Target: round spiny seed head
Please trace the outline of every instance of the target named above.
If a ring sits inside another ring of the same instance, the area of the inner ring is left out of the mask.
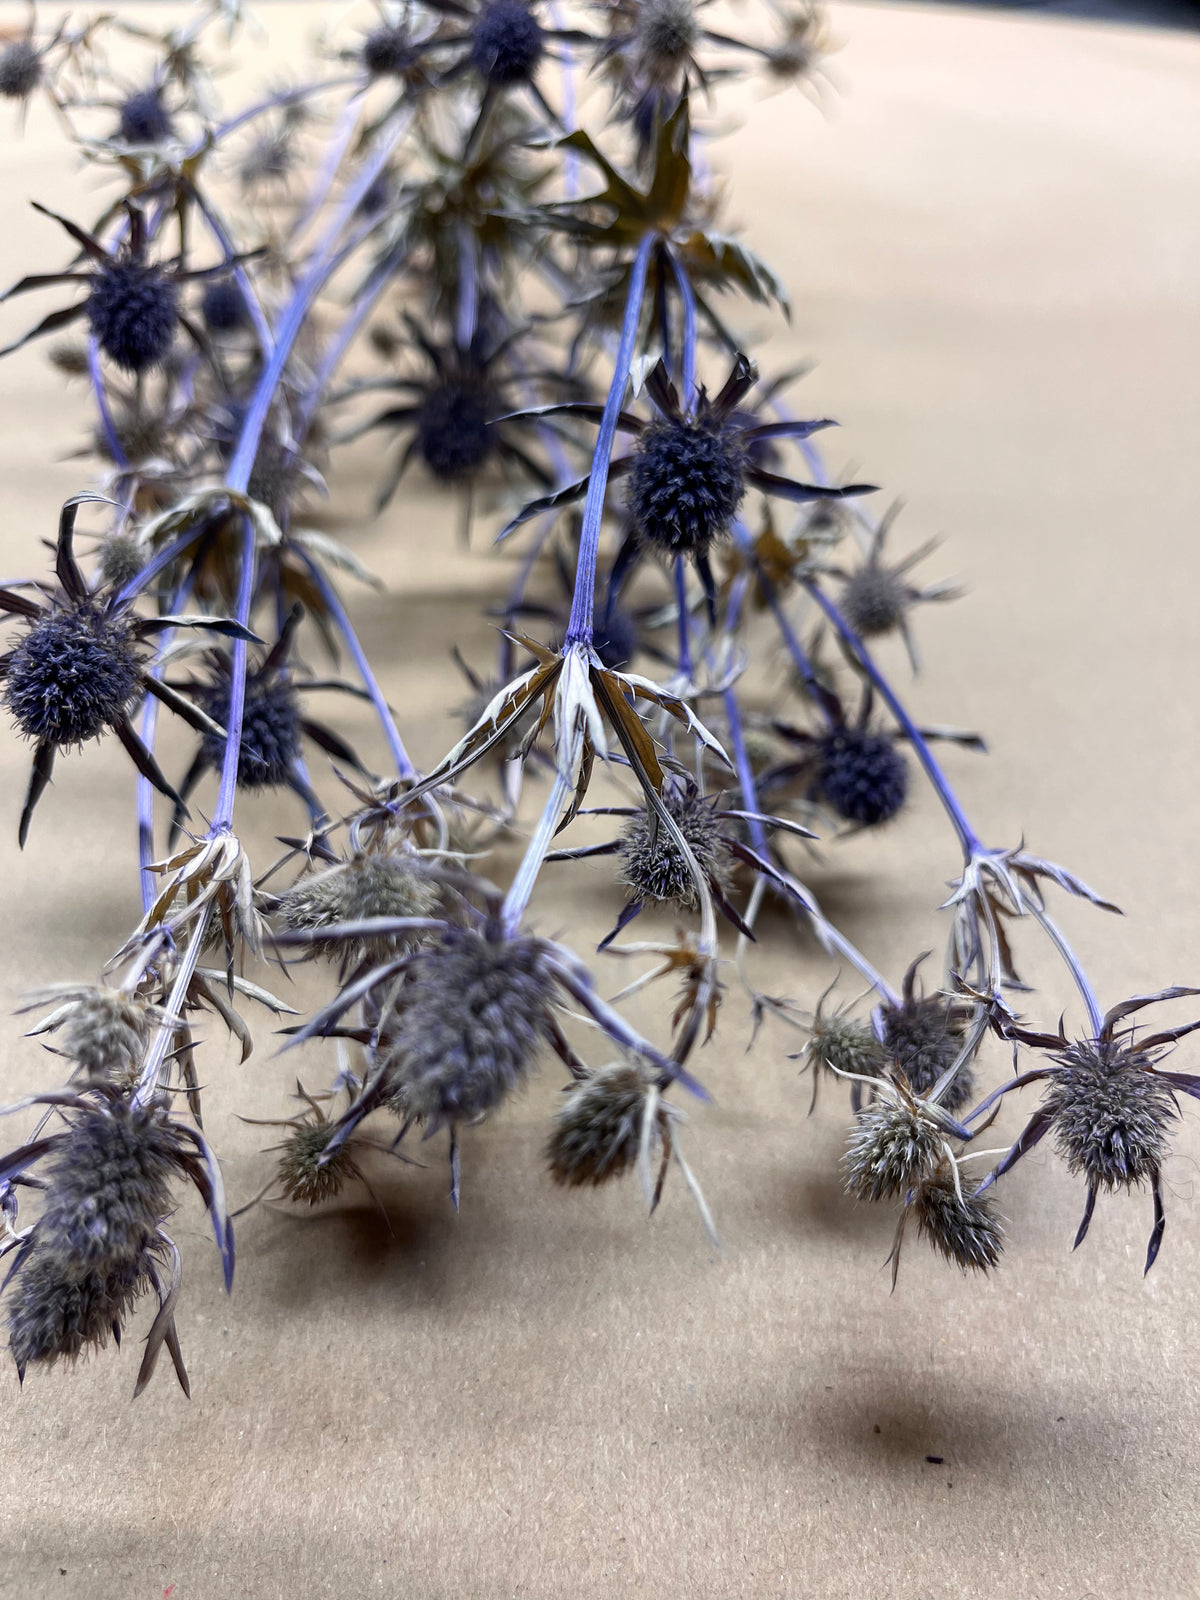
[[[141,145],[161,142],[171,137],[174,131],[172,120],[163,103],[160,89],[152,87],[130,95],[120,108],[119,137],[128,143]]]
[[[129,412],[112,418],[112,427],[116,440],[128,462],[135,465],[166,455],[170,447],[170,428],[166,418],[146,412]],[[113,460],[113,449],[107,428],[99,423],[94,430],[94,448],[99,455]]]
[[[434,1126],[478,1119],[490,1112],[529,1075],[549,1028],[554,987],[537,942],[530,938],[494,939],[473,930],[452,929],[435,945],[420,952],[413,963],[397,1034],[390,1083],[397,1108]]]
[[[299,880],[280,898],[279,912],[287,928],[314,930],[372,918],[423,918],[433,916],[442,897],[438,883],[419,859],[409,855],[365,854]],[[312,947],[315,954],[346,957],[355,965],[369,958],[379,963],[421,941],[421,933],[373,936],[356,941],[349,947],[339,940],[317,941]]]
[[[862,637],[876,637],[892,632],[902,624],[911,601],[909,589],[902,576],[887,568],[874,564],[865,564],[846,580],[841,597],[841,610],[854,631]]]
[[[877,1201],[907,1194],[934,1168],[941,1152],[944,1137],[936,1125],[911,1105],[884,1094],[858,1113],[848,1141],[844,1162],[847,1189],[858,1198]]]
[[[211,331],[221,333],[235,332],[246,326],[248,319],[245,298],[238,284],[233,279],[221,278],[209,282],[205,287],[201,302],[201,311],[207,328]]]
[[[453,481],[468,475],[483,465],[492,448],[492,438],[488,423],[489,401],[486,388],[476,380],[451,379],[429,390],[420,403],[416,424],[417,439],[422,460],[434,476],[445,481]]]
[[[630,1170],[638,1159],[650,1085],[643,1071],[634,1065],[618,1062],[600,1069],[570,1088],[558,1107],[545,1154],[554,1181],[565,1186],[599,1185]],[[667,1126],[668,1109],[660,1105],[657,1118],[661,1135]]]
[[[985,1271],[997,1265],[1003,1249],[1003,1233],[991,1196],[975,1196],[965,1189],[960,1193],[956,1187],[953,1174],[943,1168],[920,1184],[913,1201],[919,1232],[948,1260],[956,1264],[965,1272],[969,1269]]]
[[[342,1144],[326,1162],[321,1160],[336,1130],[335,1124],[319,1121],[302,1123],[291,1130],[282,1147],[278,1163],[278,1178],[283,1196],[294,1203],[315,1206],[336,1197],[349,1179],[357,1176],[357,1168],[346,1144]]]
[[[882,1017],[885,1046],[903,1072],[913,1092],[919,1096],[927,1095],[959,1054],[964,1039],[966,1022],[960,1007],[939,995],[910,995],[899,1005],[883,1004]],[[974,1072],[969,1062],[964,1062],[938,1102],[952,1114],[968,1102],[974,1091]]]
[[[89,323],[102,351],[121,369],[139,374],[163,363],[174,340],[178,322],[178,300],[176,284],[158,267],[133,261],[117,260],[101,266],[92,278],[93,287],[86,303]]]
[[[869,1023],[836,1011],[828,1016],[819,1016],[814,1020],[805,1054],[836,1072],[872,1077],[879,1076],[886,1063],[885,1054]]]
[[[1073,1173],[1085,1175],[1090,1183],[1107,1190],[1135,1186],[1154,1179],[1166,1155],[1168,1130],[1179,1115],[1168,1084],[1154,1074],[1150,1057],[1118,1040],[1080,1041],[1064,1051],[1042,1102],[1051,1115],[1057,1148]]]
[[[368,34],[363,40],[360,56],[363,66],[371,77],[393,76],[402,77],[410,68],[413,58],[412,48],[409,33],[401,24],[383,24]]]
[[[630,890],[633,901],[667,901],[689,909],[699,904],[699,893],[688,863],[678,845],[655,812],[646,807],[626,824],[619,843],[620,879]],[[690,847],[704,876],[722,888],[728,885],[732,868],[732,855],[720,834],[720,825],[711,803],[696,793],[665,788],[661,797],[665,808]]]
[[[838,815],[848,821],[867,826],[879,825],[892,819],[904,805],[908,787],[908,770],[905,761],[888,738],[850,727],[838,727],[818,741],[816,789],[818,793]]]
[[[88,603],[68,609],[52,610],[30,628],[11,653],[3,689],[3,701],[22,733],[31,740],[50,742],[59,747],[80,744],[95,737],[122,717],[139,691],[138,661],[133,640],[125,622]]]
[[[237,781],[239,787],[251,791],[285,785],[292,776],[293,765],[300,752],[300,710],[294,689],[288,680],[277,678],[247,677]],[[224,683],[202,695],[203,706],[216,721],[226,727],[230,705],[230,684]],[[202,734],[203,753],[211,766],[221,768],[226,740],[213,731]]]
[[[41,79],[42,71],[40,56],[30,39],[14,41],[0,52],[0,97],[15,100],[24,100],[34,91]]]
[[[705,556],[714,540],[724,536],[745,495],[744,450],[736,434],[705,422],[666,417],[651,424],[639,436],[629,477],[629,506],[640,539],[664,557],[678,555]]]
[[[544,41],[541,27],[524,0],[487,0],[473,29],[470,57],[472,67],[492,85],[502,88],[530,81],[544,51]]]
[[[100,572],[105,584],[117,591],[139,574],[149,558],[148,552],[136,536],[128,534],[114,534],[105,539],[99,548],[98,557]]]
[[[699,38],[699,27],[695,14],[693,0],[641,0],[634,32],[637,64],[641,71],[657,81],[669,81],[686,63]]]

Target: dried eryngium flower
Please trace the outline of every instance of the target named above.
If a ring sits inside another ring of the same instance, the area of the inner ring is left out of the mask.
[[[617,1061],[594,1072],[571,1086],[558,1106],[545,1154],[553,1180],[566,1187],[597,1186],[627,1172],[635,1165],[645,1142],[654,1135],[667,1151],[671,1145],[670,1123],[681,1114],[656,1096],[651,1097],[652,1081],[638,1064]],[[653,1117],[653,1127],[645,1129],[646,1115]]]
[[[398,1110],[433,1127],[483,1118],[527,1078],[550,1031],[554,981],[546,967],[540,942],[527,936],[508,937],[449,927],[440,940],[414,957],[394,1040],[388,1084]]]
[[[971,1010],[960,1001],[938,994],[926,996],[917,992],[915,977],[923,955],[912,963],[905,975],[900,1005],[886,1003],[880,1008],[885,1046],[900,1066],[916,1096],[927,1095],[960,1054],[965,1038]],[[969,1062],[964,1061],[939,1099],[946,1111],[955,1112],[967,1104],[974,1090],[974,1072]]]
[[[906,762],[888,737],[850,726],[839,726],[817,741],[814,790],[841,818],[863,826],[876,826],[891,820],[902,808],[907,797],[908,775]]]
[[[85,1076],[131,1086],[136,1080],[152,1026],[161,1018],[161,1012],[137,995],[117,989],[91,985],[53,984],[29,993],[18,1011],[25,1012],[53,1004],[54,1009],[29,1031],[30,1037],[45,1033],[57,1034],[55,1048],[73,1061]]]
[[[647,808],[636,814],[624,828],[619,844],[620,880],[630,889],[633,902],[668,902],[689,910],[699,903],[698,887],[690,867],[678,845],[655,812]],[[728,887],[732,875],[733,859],[720,831],[720,822],[710,799],[692,790],[665,785],[660,799],[689,846],[704,877],[723,891]]]
[[[1003,1232],[991,1197],[972,1194],[962,1188],[956,1169],[944,1165],[919,1185],[912,1203],[920,1234],[948,1260],[956,1264],[966,1273],[970,1269],[984,1271],[997,1266],[1003,1247]]]
[[[441,902],[441,886],[421,858],[409,852],[368,852],[301,878],[279,897],[276,909],[287,929],[312,931],[379,918],[430,918]],[[415,930],[411,933],[365,934],[361,937],[314,939],[310,947],[314,954],[339,958],[347,968],[369,961],[380,963],[420,941],[422,934]]]
[[[909,1096],[900,1092],[893,1096],[882,1095],[857,1113],[844,1158],[847,1189],[858,1198],[876,1201],[906,1195],[934,1167],[945,1145],[946,1130]]]

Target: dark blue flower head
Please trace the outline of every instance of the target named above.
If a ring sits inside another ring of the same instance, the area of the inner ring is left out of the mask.
[[[725,427],[721,418],[703,415],[695,419],[683,416],[665,417],[649,425],[639,436],[629,476],[629,506],[639,538],[663,556],[705,556],[715,540],[726,533],[745,495],[745,450],[738,433]]]
[[[447,376],[444,381],[430,388],[420,402],[416,425],[420,455],[430,472],[440,480],[453,481],[468,475],[483,465],[492,449],[492,438],[488,423],[491,400],[489,390],[480,376],[465,372]]]
[[[205,287],[201,303],[201,310],[206,325],[210,331],[219,333],[234,332],[246,326],[248,319],[245,298],[238,284],[232,279],[220,278],[210,281]]]
[[[130,259],[115,259],[100,266],[92,277],[92,289],[86,304],[88,322],[102,350],[119,368],[139,374],[161,364],[170,350],[178,325],[178,293],[176,283],[159,267]]]
[[[155,86],[131,94],[120,107],[119,137],[128,143],[141,145],[157,143],[171,137],[174,131],[172,120],[163,103],[161,90]]]
[[[26,100],[41,80],[42,69],[40,56],[30,39],[22,39],[12,43],[0,52],[0,97],[16,100]]]
[[[491,85],[504,88],[530,81],[545,49],[542,28],[524,0],[488,0],[473,29],[470,59],[472,67]]]
[[[847,726],[839,726],[817,741],[816,793],[844,820],[865,826],[875,826],[890,820],[901,810],[907,797],[908,781],[907,763],[886,736]]]
[[[40,743],[48,742],[58,747],[82,744],[120,721],[139,691],[138,660],[128,621],[88,601],[73,606],[51,610],[33,623],[9,656],[3,690],[4,703],[25,736]]]
[[[247,676],[237,778],[238,786],[249,791],[286,785],[292,780],[294,765],[301,749],[301,710],[292,682],[271,672]],[[204,709],[223,727],[227,722],[230,706],[230,684],[224,680],[205,691],[200,698]],[[211,766],[219,769],[224,758],[225,739],[211,730],[202,736],[202,755]]]

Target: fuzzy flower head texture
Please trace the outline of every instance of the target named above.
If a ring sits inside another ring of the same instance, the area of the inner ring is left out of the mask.
[[[642,1150],[645,1117],[654,1114],[659,1141],[669,1140],[670,1119],[680,1114],[658,1100],[655,1114],[650,1112],[650,1081],[644,1069],[635,1062],[614,1062],[577,1081],[566,1092],[557,1109],[545,1154],[553,1181],[567,1187],[598,1186],[633,1169]]]
[[[1179,1114],[1171,1083],[1154,1073],[1152,1058],[1120,1038],[1073,1042],[1058,1058],[1061,1067],[1052,1076],[1043,1099],[1043,1109],[1050,1118],[1057,1150],[1073,1174],[1085,1176],[1089,1184],[1107,1192],[1153,1183],[1166,1156],[1169,1132]]]
[[[242,789],[253,791],[286,785],[292,776],[294,764],[300,751],[301,713],[295,689],[287,677],[262,672],[247,676],[237,782]],[[228,669],[199,696],[204,710],[223,727],[228,718],[231,694]],[[225,752],[225,738],[212,730],[202,735],[202,754],[206,764],[219,769]]]
[[[120,721],[140,692],[138,654],[128,618],[89,598],[73,604],[54,605],[34,622],[6,659],[3,700],[21,733],[30,740],[50,743],[59,748],[78,746],[95,738]]]
[[[132,145],[144,146],[160,143],[172,137],[174,133],[173,121],[164,103],[162,90],[157,85],[133,92],[125,99],[120,108],[118,134],[121,140]]]
[[[971,1010],[960,1001],[942,994],[924,995],[917,990],[917,971],[924,955],[916,959],[905,974],[900,1004],[886,1003],[881,1007],[884,1044],[916,1095],[927,1095],[953,1063],[963,1047]],[[968,1103],[974,1093],[974,1073],[969,1061],[963,1063],[939,1099],[946,1111],[956,1112]]]
[[[963,1188],[950,1164],[945,1163],[919,1184],[912,1202],[919,1233],[948,1261],[959,1266],[964,1273],[970,1270],[985,1272],[998,1265],[1004,1244],[1003,1231],[991,1196],[972,1194]]]
[[[876,1202],[907,1195],[936,1165],[945,1144],[946,1131],[912,1096],[902,1092],[880,1095],[856,1115],[843,1160],[847,1189],[858,1198]]]
[[[508,88],[531,80],[545,52],[544,33],[530,6],[523,0],[486,0],[471,32],[470,65],[486,82],[498,88]]]
[[[509,938],[469,929],[449,928],[438,942],[419,951],[412,962],[393,1045],[389,1088],[399,1111],[432,1127],[480,1120],[526,1081],[551,1030],[554,981],[547,969],[539,940],[524,936]]]
[[[654,811],[644,807],[626,824],[619,842],[620,881],[629,888],[633,901],[669,903],[685,909],[694,909],[699,902],[699,892],[691,870],[680,848]],[[690,848],[705,878],[727,888],[732,875],[733,858],[720,832],[720,822],[711,799],[684,787],[664,785],[661,800]]]
[[[423,859],[411,853],[377,852],[358,853],[348,860],[303,877],[279,898],[278,913],[287,929],[310,930],[318,935],[311,947],[314,955],[336,957],[350,968],[367,961],[381,963],[421,941],[421,932],[378,935],[366,934],[358,938],[320,940],[319,930],[379,918],[430,918],[437,912],[442,896],[441,886]]]
[[[42,77],[42,64],[40,55],[31,39],[20,39],[9,44],[0,51],[0,97],[12,100],[26,100],[38,86]]]
[[[843,820],[861,826],[878,826],[893,819],[903,807],[908,794],[908,771],[906,763],[889,737],[846,725],[836,727],[819,739],[816,750],[815,792]]]
[[[178,292],[174,280],[159,266],[132,259],[117,258],[98,267],[86,305],[88,323],[102,351],[120,368],[136,375],[161,365],[171,348],[178,326]]]

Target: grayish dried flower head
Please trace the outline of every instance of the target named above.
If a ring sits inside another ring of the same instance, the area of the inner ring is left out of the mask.
[[[148,558],[148,553],[135,534],[113,534],[104,540],[97,551],[101,576],[105,584],[118,592],[141,571]]]
[[[115,1083],[135,1081],[157,1012],[142,999],[116,989],[87,985],[63,985],[42,989],[29,996],[21,1009],[26,1010],[56,1002],[55,1009],[31,1030],[31,1035],[54,1032],[56,1048],[73,1061],[85,1076]]]
[[[669,902],[689,910],[698,904],[699,896],[695,880],[679,846],[654,812],[647,807],[629,821],[622,832],[619,848],[619,880],[630,889],[633,901]],[[720,833],[720,825],[711,801],[697,793],[664,786],[661,799],[692,851],[702,872],[724,890],[732,874],[732,856]]]
[[[933,1171],[943,1152],[946,1133],[906,1094],[880,1096],[857,1114],[843,1159],[847,1189],[858,1198],[874,1201],[905,1196]]]
[[[948,1260],[956,1264],[965,1272],[969,1269],[985,1271],[997,1265],[1003,1249],[1003,1233],[992,1197],[973,1195],[956,1183],[954,1172],[944,1166],[919,1185],[913,1202],[919,1233]]]
[[[668,84],[674,82],[686,64],[699,39],[700,31],[693,0],[642,0],[634,29],[636,60],[635,71],[654,82]]]
[[[925,996],[916,992],[915,975],[918,963],[914,963],[906,975],[901,1005],[884,1004],[881,1010],[885,1046],[904,1073],[914,1093],[919,1096],[928,1094],[942,1075],[952,1064],[963,1046],[969,1014],[962,1004],[939,994]],[[948,1112],[955,1112],[969,1101],[974,1091],[974,1072],[969,1062],[964,1062],[940,1098],[940,1103]]]
[[[643,1069],[633,1063],[617,1062],[602,1068],[572,1086],[559,1104],[545,1152],[553,1180],[564,1186],[599,1185],[630,1170],[637,1163],[651,1084]],[[660,1139],[667,1134],[670,1119],[680,1113],[658,1101],[656,1121]]]
[[[878,1076],[885,1065],[885,1054],[869,1023],[839,1011],[827,1016],[815,1016],[803,1055],[836,1072],[860,1076]]]
[[[390,1085],[397,1108],[432,1127],[483,1118],[527,1078],[550,1028],[554,985],[537,940],[521,936],[508,939],[467,929],[448,929],[439,942],[420,951],[414,960],[395,1040]]]
[[[1057,1058],[1062,1064],[1049,1081],[1042,1108],[1050,1114],[1058,1150],[1072,1172],[1085,1175],[1091,1185],[1108,1191],[1153,1182],[1166,1154],[1168,1128],[1179,1117],[1170,1086],[1153,1072],[1151,1058],[1119,1039],[1074,1042]]]
[[[31,39],[21,39],[10,44],[0,52],[0,97],[13,100],[26,100],[41,81],[42,69],[39,54]]]
[[[20,1258],[8,1315],[10,1345],[19,1373],[31,1362],[52,1363],[60,1358],[75,1359],[88,1347],[102,1347],[149,1282],[154,1261],[161,1248],[159,1223],[171,1207],[170,1179],[180,1156],[179,1140],[162,1105],[143,1108],[116,1098],[103,1105],[91,1105],[75,1114],[68,1136],[47,1167],[47,1202]]]
[[[420,858],[408,853],[366,853],[302,878],[280,897],[278,911],[287,928],[314,930],[375,918],[425,918],[434,915],[441,901],[441,887]],[[348,943],[338,939],[316,942],[312,947],[315,954],[346,959],[352,966],[369,959],[379,963],[421,941],[421,933],[366,936]]]

